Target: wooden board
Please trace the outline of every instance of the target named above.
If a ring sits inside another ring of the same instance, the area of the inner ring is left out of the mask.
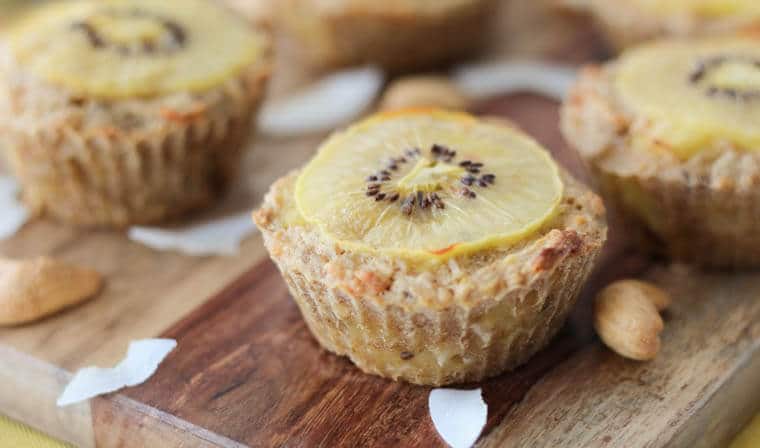
[[[48,221],[36,221],[12,239],[0,243],[0,255],[18,257],[48,254],[100,269],[108,278],[107,288],[97,300],[35,325],[0,330],[0,411],[83,447],[98,446],[442,446],[427,415],[427,389],[391,382],[361,374],[345,360],[323,352],[310,337],[258,237],[249,238],[238,257],[198,258],[153,251],[130,242],[120,232],[78,232]],[[479,443],[483,446],[720,446],[738,430],[760,406],[760,275],[698,275],[653,264],[625,244],[625,228],[613,223],[613,237],[604,260],[567,326],[553,344],[522,368],[482,384],[489,407],[488,426]],[[622,360],[602,347],[591,331],[589,301],[596,289],[615,277],[642,273],[672,291],[677,302],[668,316],[662,355],[654,362],[642,364]],[[111,365],[123,356],[130,339],[160,336],[176,338],[180,345],[148,383],[124,392],[62,410],[53,403],[74,370],[87,365]],[[497,42],[494,54],[549,57],[567,62],[581,62],[601,54],[586,25],[573,19],[545,15],[534,2],[514,2],[503,20],[510,39]],[[241,186],[219,207],[225,211],[251,209],[274,179],[307,159],[322,136],[288,140],[258,139],[247,161]],[[557,128],[557,104],[534,96],[522,95],[494,99],[478,106],[478,113],[511,117],[550,148],[567,167],[582,176],[579,161],[564,146]]]

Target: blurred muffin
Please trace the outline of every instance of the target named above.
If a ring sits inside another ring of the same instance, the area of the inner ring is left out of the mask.
[[[523,363],[552,339],[572,308],[607,236],[602,200],[562,170],[537,143],[515,128],[458,113],[416,109],[381,113],[332,136],[304,168],[277,181],[254,216],[268,250],[280,270],[312,333],[327,350],[347,356],[365,372],[418,384],[437,385],[482,380]]]
[[[253,29],[216,5],[202,0],[185,0],[179,8],[175,3],[144,0],[81,0],[52,3],[27,15],[9,29],[0,67],[0,130],[3,134],[5,155],[22,184],[24,201],[34,210],[74,224],[90,226],[121,226],[162,221],[206,205],[233,179],[269,74],[269,36]]]
[[[585,10],[592,14],[600,28],[613,46],[619,50],[649,39],[666,36],[707,36],[734,32],[748,27],[757,26],[760,22],[760,2],[756,0],[560,0],[571,7]]]
[[[567,140],[575,147],[590,166],[606,199],[617,206],[633,222],[637,223],[657,249],[674,258],[707,266],[730,267],[760,266],[760,96],[760,40],[754,36],[692,40],[666,40],[625,52],[618,60],[601,67],[592,66],[585,69],[562,109],[562,129]]]
[[[498,0],[388,0],[384,1],[366,0],[281,0],[276,3],[278,25],[291,42],[297,53],[311,65],[319,69],[365,64],[376,64],[392,71],[406,71],[431,67],[471,54],[479,49],[487,41],[487,22]]]

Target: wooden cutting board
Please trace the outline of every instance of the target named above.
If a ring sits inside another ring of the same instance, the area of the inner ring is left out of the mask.
[[[0,412],[83,447],[308,446],[444,446],[434,431],[427,411],[428,388],[400,384],[362,374],[346,360],[322,351],[309,334],[273,265],[269,262],[258,235],[248,239],[237,257],[196,258],[151,250],[128,241],[122,233],[76,231],[49,221],[35,221],[10,240],[0,242],[0,256],[25,257],[47,254],[100,269],[109,283],[97,300],[34,325],[0,330]],[[472,387],[482,386],[489,409],[488,423],[479,446],[627,447],[646,446],[722,446],[760,407],[760,274],[703,274],[661,264],[640,255],[625,242],[626,229],[613,220],[611,244],[571,319],[552,345],[518,370]],[[589,301],[597,289],[616,277],[639,274],[671,291],[676,301],[668,315],[659,359],[649,363],[628,362],[605,349],[592,334]],[[168,337],[178,340],[178,347],[146,384],[119,393],[60,410],[53,404],[74,370],[88,365],[113,366],[124,354],[130,339]],[[599,57],[598,47],[586,24],[573,18],[546,16],[531,2],[515,2],[504,17],[509,39],[498,42],[494,54],[541,55],[568,63]],[[307,160],[323,136],[283,140],[258,139],[247,160],[242,181],[217,212],[251,210],[274,179]],[[582,177],[579,161],[566,149],[557,129],[557,103],[534,96],[520,95],[494,99],[479,105],[476,112],[510,117],[548,146],[565,165]]]

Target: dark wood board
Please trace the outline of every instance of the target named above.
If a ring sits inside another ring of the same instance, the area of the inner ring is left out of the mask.
[[[754,276],[699,275],[656,266],[647,276],[674,293],[677,302],[669,314],[662,355],[653,363],[638,363],[622,359],[603,348],[590,334],[586,300],[553,344],[522,368],[481,384],[490,414],[482,446],[672,446],[722,446],[755,411],[760,395],[755,381],[760,377],[760,301],[760,281]],[[176,338],[182,348],[167,360],[153,380],[124,394],[129,398],[224,437],[220,446],[229,446],[233,440],[249,446],[441,446],[427,413],[427,388],[398,383],[362,374],[346,360],[322,351],[309,334],[272,263],[265,261],[162,336]],[[111,447],[117,442],[133,447],[139,426],[154,427],[151,416],[138,417],[122,440],[114,440],[110,421],[98,426],[98,415],[114,413],[112,400],[103,399],[94,407],[96,439]],[[625,270],[638,270],[642,265],[634,260]]]

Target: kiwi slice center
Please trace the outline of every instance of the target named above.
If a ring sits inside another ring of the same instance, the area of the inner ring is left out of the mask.
[[[751,100],[760,98],[760,59],[736,55],[720,55],[701,60],[689,76],[689,81],[693,84],[702,87],[708,96],[720,96],[735,99]]]
[[[495,182],[496,176],[490,173],[482,174],[483,163],[464,160],[457,162],[457,152],[441,144],[433,144],[428,153],[424,153],[417,148],[406,150],[403,156],[392,158],[381,170],[367,178],[366,196],[379,203],[383,201],[394,202],[399,201],[402,213],[407,216],[415,215],[415,211],[435,208],[444,210],[446,202],[456,197],[471,199],[478,197],[473,188],[487,188]],[[417,161],[409,171],[396,181],[397,173],[403,172],[402,167],[417,159]]]
[[[430,193],[441,190],[443,184],[447,184],[459,177],[464,173],[464,169],[444,162],[440,162],[426,158],[421,158],[409,173],[397,182],[397,186],[400,193],[405,195],[415,193],[419,191]]]
[[[184,27],[175,21],[139,8],[122,9],[112,8],[104,8],[92,14],[86,19],[73,21],[70,26],[71,31],[84,33],[90,46],[95,50],[110,51],[115,51],[124,56],[160,53],[171,54],[185,47],[187,39],[187,32]]]

